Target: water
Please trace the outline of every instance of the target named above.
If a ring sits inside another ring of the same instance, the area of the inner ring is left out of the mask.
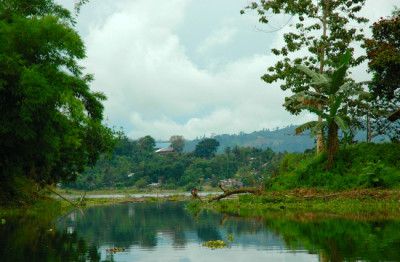
[[[91,207],[82,211],[76,210],[50,221],[47,217],[37,219],[25,217],[13,218],[6,218],[6,223],[0,225],[0,261],[163,261],[208,261],[239,261],[244,262],[265,261],[400,261],[400,221],[396,220],[375,221],[329,217],[317,219],[313,214],[290,215],[285,211],[268,214],[266,217],[249,219],[218,214],[211,211],[205,211],[195,214],[185,210],[183,202],[156,202],[154,203],[138,203]],[[233,234],[233,239],[228,248],[213,250],[201,245],[207,241],[220,239],[224,240],[229,234]]]
[[[190,191],[185,193],[145,193],[125,194],[126,195],[118,194],[107,194],[89,195],[91,194],[85,195],[85,198],[94,198],[92,199],[101,198],[123,198],[128,196],[134,198],[153,198],[151,197],[164,198],[174,196],[191,196],[191,195]],[[221,191],[219,192],[199,192],[198,195],[202,197],[207,196],[213,195],[222,194]],[[71,199],[79,199],[82,197],[79,195],[64,195],[64,197]]]

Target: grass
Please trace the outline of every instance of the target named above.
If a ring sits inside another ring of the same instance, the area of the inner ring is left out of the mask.
[[[263,217],[272,212],[279,212],[283,214],[297,214],[293,216],[299,216],[299,214],[306,214],[310,217],[322,215],[340,216],[357,219],[381,219],[394,218],[398,219],[400,216],[400,190],[366,189],[357,189],[334,192],[320,191],[305,189],[275,192],[268,192],[261,196],[256,196],[251,194],[241,195],[238,200],[225,200],[210,204],[197,202],[191,202],[186,207],[194,213],[198,213],[203,208],[215,210],[220,213],[236,216],[247,217]]]

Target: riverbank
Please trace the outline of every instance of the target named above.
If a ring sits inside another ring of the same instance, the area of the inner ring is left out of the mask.
[[[358,189],[330,192],[311,189],[297,189],[292,190],[273,192],[267,192],[260,196],[248,194],[239,196],[237,200],[227,200],[214,203],[203,203],[194,201],[188,204],[188,208],[194,212],[198,212],[202,209],[211,209],[223,214],[242,217],[263,217],[273,212],[279,211],[283,214],[291,214],[295,217],[301,217],[306,218],[300,214],[306,214],[311,219],[315,218],[316,214],[327,216],[341,216],[349,218],[377,219],[400,218],[400,190],[376,189]]]

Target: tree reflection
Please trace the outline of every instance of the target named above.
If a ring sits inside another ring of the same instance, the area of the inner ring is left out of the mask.
[[[51,261],[84,261],[97,262],[101,261],[101,256],[96,245],[87,243],[83,238],[78,236],[75,232],[70,233],[65,230],[58,231],[52,228],[49,223],[45,223],[37,218],[18,218],[16,217],[7,219],[7,223],[0,226],[0,261]]]
[[[103,261],[114,261],[114,252],[104,252],[108,248],[127,249],[136,247],[153,251],[158,244],[169,245],[177,249],[184,249],[189,242],[203,243],[212,240],[224,239],[227,234],[234,234],[234,245],[246,247],[251,246],[266,250],[272,248],[299,250],[306,249],[309,253],[317,255],[321,261],[354,261],[358,260],[379,261],[400,261],[400,220],[388,220],[350,219],[324,215],[291,213],[287,211],[266,213],[263,217],[247,218],[219,214],[206,210],[197,214],[192,214],[183,207],[184,203],[167,202],[169,203],[141,203],[87,208],[84,215],[79,211],[74,211],[52,224],[51,219],[37,219],[20,217],[7,219],[7,224],[0,224],[0,261]],[[100,251],[103,250],[103,258]]]

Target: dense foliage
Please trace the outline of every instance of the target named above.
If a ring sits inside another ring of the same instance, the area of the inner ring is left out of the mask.
[[[147,187],[152,183],[156,183],[160,182],[162,187],[168,189],[174,189],[182,186],[185,190],[195,186],[200,186],[206,184],[212,186],[217,186],[219,180],[230,178],[234,178],[242,182],[247,185],[263,184],[262,179],[276,172],[280,161],[285,153],[276,153],[267,147],[267,149],[235,147],[226,151],[224,154],[201,156],[199,157],[196,152],[186,153],[180,153],[174,152],[163,155],[158,155],[155,151],[154,145],[149,147],[148,144],[143,143],[144,140],[151,141],[151,137],[140,138],[136,142],[124,137],[120,141],[115,148],[110,158],[105,154],[93,169],[88,169],[85,173],[78,177],[77,181],[67,185],[68,188],[87,189],[133,187],[142,188]],[[205,146],[200,140],[199,145]],[[214,142],[211,147],[214,148]]]
[[[77,174],[83,172],[87,164],[94,165],[101,152],[111,150],[114,144],[113,131],[102,124],[103,116],[103,108],[102,101],[107,98],[101,93],[91,92],[88,85],[92,79],[92,75],[84,75],[77,61],[85,57],[84,45],[74,28],[75,23],[69,11],[49,0],[39,0],[25,1],[5,0],[0,3],[0,168],[0,204],[11,199],[21,200],[26,191],[61,180],[66,181],[75,179]],[[31,199],[32,195],[26,194],[24,201]]]
[[[353,188],[371,188],[375,187],[396,188],[400,187],[400,143],[383,143],[379,144],[369,143],[360,143],[360,144],[343,148],[336,156],[336,162],[329,171],[324,169],[327,159],[325,155],[314,156],[303,154],[288,154],[282,160],[280,167],[279,174],[268,181],[269,189],[274,190],[301,188],[315,188],[339,190]]]
[[[299,92],[287,99],[289,102],[292,101],[302,100],[302,104],[307,104],[300,107],[318,115],[323,121],[311,121],[302,125],[296,129],[296,133],[300,133],[307,129],[311,129],[311,135],[315,135],[319,132],[326,130],[328,134],[326,142],[326,153],[328,157],[327,167],[330,168],[333,164],[335,155],[339,149],[338,133],[339,127],[347,136],[350,123],[350,119],[347,114],[347,103],[344,102],[344,97],[351,97],[355,100],[362,100],[361,96],[368,97],[368,93],[362,91],[361,85],[346,81],[346,77],[350,56],[350,51],[349,49],[342,59],[337,69],[333,72],[331,77],[323,74],[317,74],[303,65],[299,68],[313,79],[312,85],[318,86],[319,92],[315,92],[307,91]]]
[[[367,52],[369,63],[368,62],[369,69],[373,76],[371,81],[369,87],[373,96],[367,112],[371,119],[371,133],[378,134],[385,134],[389,136],[391,140],[400,141],[399,123],[392,123],[388,121],[387,116],[396,110],[400,108],[400,13],[397,9],[390,18],[382,18],[372,25],[372,38],[365,41],[365,47]]]
[[[283,36],[285,45],[279,49],[275,48],[271,49],[272,54],[283,58],[273,66],[269,66],[268,72],[261,77],[268,84],[282,80],[281,90],[290,90],[295,94],[306,91],[321,93],[320,86],[311,85],[312,78],[302,73],[297,66],[303,64],[311,70],[321,74],[325,73],[329,75],[339,65],[341,57],[349,49],[352,55],[349,66],[357,66],[364,60],[365,56],[353,57],[353,48],[350,44],[362,41],[364,37],[363,30],[350,24],[364,24],[369,20],[355,15],[363,8],[365,0],[311,0],[288,1],[274,0],[266,1],[262,0],[254,2],[245,8],[256,10],[260,17],[259,22],[266,24],[271,24],[270,20],[273,15],[284,14],[290,17],[286,25],[290,23],[295,24],[295,30],[291,30]],[[299,114],[307,104],[302,100],[292,100],[286,97],[284,107],[293,114]],[[318,154],[324,150],[323,140],[324,130],[320,129],[317,135],[316,149]],[[308,51],[304,57],[294,56],[290,54]],[[323,105],[317,102],[316,106],[320,110]],[[318,121],[322,121],[320,115]]]

